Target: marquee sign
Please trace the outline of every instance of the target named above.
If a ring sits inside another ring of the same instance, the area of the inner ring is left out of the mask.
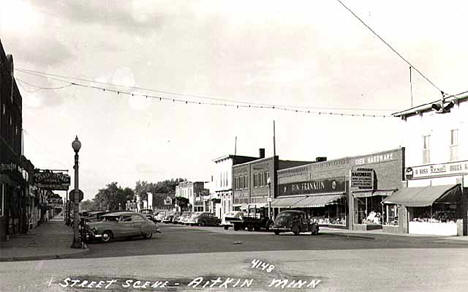
[[[291,183],[283,184],[279,184],[279,188],[278,197],[283,196],[294,195],[313,194],[324,193],[345,192],[345,177],[337,177],[335,178],[326,179],[318,180],[313,180]]]
[[[410,167],[406,168],[405,174],[407,179],[411,180],[412,179],[419,179],[433,177],[466,174],[468,173],[468,161],[460,161],[456,162],[452,162],[440,164],[435,164],[419,166]]]
[[[37,170],[34,174],[34,182],[36,186],[43,189],[52,190],[68,190],[70,185],[70,176],[67,174],[59,172],[53,172],[49,170]]]

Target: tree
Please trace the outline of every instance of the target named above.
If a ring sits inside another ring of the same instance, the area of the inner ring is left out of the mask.
[[[182,210],[187,209],[189,204],[189,200],[187,198],[183,197],[175,197],[176,205],[178,205],[181,209]]]
[[[80,202],[80,207],[79,209],[83,211],[92,211],[97,210],[97,208],[96,204],[94,200],[87,200]]]
[[[128,200],[133,200],[134,196],[133,190],[129,188],[124,189],[118,186],[117,182],[113,182],[109,184],[104,189],[100,189],[93,199],[96,205],[99,209],[112,210],[121,210],[125,209],[126,204]]]

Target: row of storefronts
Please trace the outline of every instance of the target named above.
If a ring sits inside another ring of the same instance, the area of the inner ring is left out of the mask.
[[[17,234],[25,233],[30,229],[35,227],[40,223],[49,219],[54,213],[62,208],[63,204],[52,192],[55,186],[40,184],[43,180],[52,178],[54,185],[57,179],[65,178],[65,185],[61,186],[63,190],[67,190],[69,183],[69,175],[44,173],[36,169],[31,161],[24,156],[23,149],[22,104],[22,98],[14,77],[13,59],[12,55],[6,55],[1,42],[0,43],[0,241],[4,241]]]

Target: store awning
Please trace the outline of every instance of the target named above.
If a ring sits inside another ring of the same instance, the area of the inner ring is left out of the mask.
[[[294,205],[300,201],[305,199],[306,198],[302,196],[300,197],[295,197],[281,198],[277,198],[272,201],[271,206],[277,208],[290,208],[296,206]]]
[[[427,187],[415,187],[405,188],[396,192],[391,196],[385,199],[382,203],[391,204],[400,204],[409,207],[424,207],[431,206],[435,202],[450,194],[456,194],[458,190],[455,190],[461,186],[458,185],[425,186]]]
[[[332,204],[338,200],[345,197],[345,195],[341,193],[341,194],[318,195],[313,196],[309,196],[302,200],[296,203],[293,207],[299,208],[320,207],[324,207],[324,206]]]
[[[362,198],[378,196],[388,197],[394,193],[394,190],[374,190],[376,191],[358,192],[354,192],[353,195],[356,198]]]
[[[249,204],[249,206],[251,209],[255,208],[259,209],[258,208],[266,207],[267,204],[265,203],[253,203]]]

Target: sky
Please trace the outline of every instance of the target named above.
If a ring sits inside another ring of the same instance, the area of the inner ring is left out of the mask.
[[[0,9],[0,38],[6,52],[14,56],[16,77],[23,99],[24,153],[38,169],[73,169],[73,153],[71,143],[77,134],[82,144],[80,155],[80,187],[88,200],[108,183],[117,182],[123,187],[134,187],[137,180],[153,182],[178,177],[194,180],[209,180],[212,173],[213,159],[234,152],[236,136],[238,155],[258,156],[258,148],[266,148],[266,156],[272,156],[272,122],[276,123],[276,151],[282,160],[313,160],[320,155],[330,159],[394,149],[402,145],[400,135],[402,122],[396,118],[375,118],[309,114],[266,109],[252,109],[175,103],[76,86],[58,80],[25,73],[29,70],[120,85],[137,94],[144,89],[178,93],[190,101],[196,96],[219,98],[245,102],[306,107],[325,112],[390,114],[411,107],[409,66],[379,40],[337,1],[222,1],[168,1],[42,1],[4,0]],[[349,7],[438,87],[451,95],[468,90],[466,69],[468,65],[465,13],[468,4],[464,1],[432,1],[424,0],[402,1],[342,0]],[[412,87],[414,105],[439,99],[442,94],[413,70]]]

